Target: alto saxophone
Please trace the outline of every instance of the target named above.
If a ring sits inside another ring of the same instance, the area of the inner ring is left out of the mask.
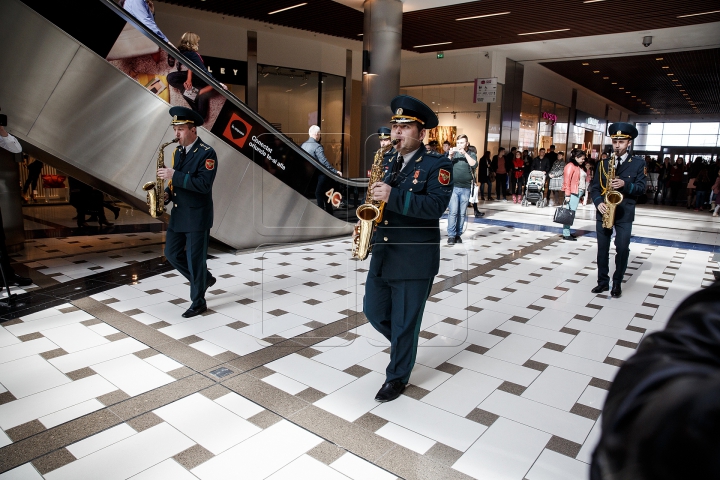
[[[359,220],[359,226],[356,227],[356,235],[353,242],[352,253],[352,257],[361,260],[365,260],[370,252],[371,248],[370,242],[374,228],[382,219],[385,202],[372,200],[372,194],[370,186],[377,182],[382,181],[385,173],[382,167],[383,157],[399,140],[394,140],[391,144],[376,151],[371,170],[365,202],[356,209],[356,214]]]
[[[145,183],[142,188],[147,192],[147,203],[149,207],[149,213],[154,219],[160,216],[165,212],[164,191],[164,180],[157,176],[155,181]],[[175,138],[169,142],[165,143],[160,146],[156,164],[157,164],[156,169],[165,168],[164,159],[164,148],[171,144],[178,142],[179,138]]]
[[[616,176],[616,169],[615,165],[616,161],[616,157],[614,152],[609,160],[609,167],[606,173],[606,179],[607,183],[604,189],[604,201],[606,208],[602,221],[603,228],[609,229],[613,229],[616,208],[623,200],[623,195],[619,192],[613,189],[612,182]]]

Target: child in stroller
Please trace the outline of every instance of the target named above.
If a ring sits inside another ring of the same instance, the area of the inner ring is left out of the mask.
[[[525,191],[521,204],[523,206],[527,206],[534,203],[538,208],[545,207],[545,195],[546,174],[544,171],[534,170],[529,174]]]

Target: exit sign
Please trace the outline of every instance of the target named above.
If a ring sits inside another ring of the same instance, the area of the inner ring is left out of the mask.
[[[444,58],[444,52],[438,52],[437,54],[437,58],[440,59]]]

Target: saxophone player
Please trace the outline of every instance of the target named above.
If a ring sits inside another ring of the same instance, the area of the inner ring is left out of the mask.
[[[596,225],[598,248],[597,260],[598,272],[598,285],[592,289],[592,293],[598,294],[610,289],[609,264],[609,251],[613,228],[603,228],[603,219],[608,207],[605,203],[605,195],[609,188],[622,194],[622,201],[615,207],[614,222],[616,255],[615,260],[615,270],[612,280],[611,296],[618,299],[622,294],[622,283],[628,262],[632,223],[634,219],[636,201],[639,196],[645,193],[646,185],[646,169],[644,160],[639,157],[634,157],[629,153],[632,142],[638,135],[638,130],[631,124],[622,122],[611,124],[607,130],[612,141],[614,155],[599,162],[589,190],[589,194],[597,208]],[[608,173],[611,169],[610,161],[615,161],[615,179],[608,179]]]
[[[402,393],[409,380],[416,359],[418,339],[425,304],[439,268],[440,248],[440,235],[439,220],[448,206],[452,192],[452,166],[448,158],[435,152],[427,152],[422,144],[428,130],[438,125],[437,116],[427,105],[412,97],[401,94],[392,100],[392,139],[398,143],[383,156],[382,167],[385,173],[384,180],[370,186],[372,200],[385,202],[383,216],[374,235],[371,259],[365,287],[363,310],[371,325],[391,342],[390,362],[386,369],[386,380],[374,399],[380,402],[392,401]]]
[[[382,126],[378,130],[378,137],[381,149],[390,146],[392,141],[391,138],[391,132],[390,128]]]
[[[197,127],[203,124],[203,118],[196,112],[188,108],[176,106],[170,109],[173,128],[179,144],[172,154],[172,167],[159,168],[156,175],[162,179],[171,181],[165,191],[165,203],[172,203],[172,210],[166,233],[165,255],[170,264],[190,282],[190,296],[192,304],[181,317],[188,318],[201,314],[207,310],[205,291],[217,281],[206,268],[209,234],[213,221],[212,187],[217,171],[217,156],[213,148],[203,142],[197,135]]]

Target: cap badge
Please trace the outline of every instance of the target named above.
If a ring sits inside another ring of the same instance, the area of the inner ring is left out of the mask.
[[[401,115],[403,114],[403,110],[402,108],[398,108],[396,111],[396,115]]]
[[[178,119],[176,114],[174,117],[173,115],[173,122],[177,122]]]

